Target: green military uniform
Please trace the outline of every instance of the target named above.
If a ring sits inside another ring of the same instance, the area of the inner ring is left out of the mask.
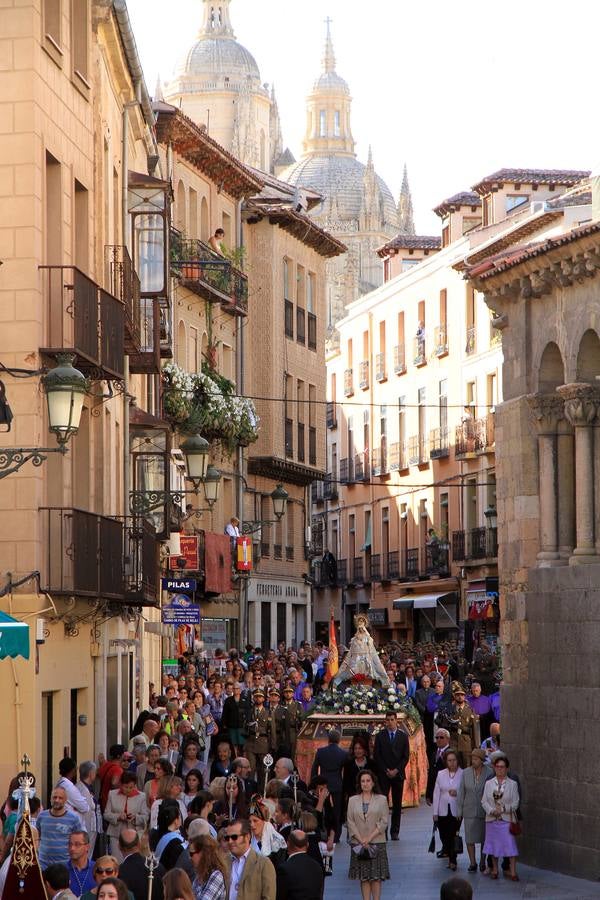
[[[471,752],[475,745],[475,727],[476,723],[475,716],[471,708],[465,701],[465,691],[457,684],[453,690],[453,700],[450,715],[454,724],[450,731],[450,746],[458,753],[460,766],[464,769],[471,765]]]
[[[254,702],[250,708],[247,725],[248,736],[244,745],[244,753],[250,764],[251,769],[254,773],[261,793],[264,789],[264,774],[263,757],[269,753],[270,739],[270,712],[263,706],[257,706]],[[264,699],[264,693],[261,689],[254,692],[253,698],[260,694]]]
[[[289,699],[285,697],[285,690],[284,692],[284,703],[283,707],[286,711],[286,743],[289,750],[289,758],[295,761],[296,746],[298,733],[303,723],[304,713],[301,704],[297,701],[291,698]]]

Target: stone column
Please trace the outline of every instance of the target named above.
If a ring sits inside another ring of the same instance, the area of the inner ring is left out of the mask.
[[[575,468],[577,489],[575,502],[576,516],[576,546],[569,560],[570,565],[590,563],[598,563],[600,559],[596,552],[595,544],[594,511],[594,445],[593,424],[596,418],[600,401],[600,395],[597,388],[587,383],[575,383],[557,387],[557,392],[564,400],[565,416],[575,429]]]
[[[575,544],[575,464],[573,427],[564,417],[558,423],[557,447],[558,469],[558,501],[559,555],[562,560],[568,561],[573,552]]]
[[[559,396],[536,394],[527,397],[531,418],[538,437],[540,551],[537,553],[538,567],[561,565],[558,547],[559,535],[557,444],[558,421],[563,417],[563,404]]]

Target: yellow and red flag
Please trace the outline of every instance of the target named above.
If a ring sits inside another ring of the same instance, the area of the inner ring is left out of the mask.
[[[329,636],[329,647],[328,666],[324,681],[327,685],[331,679],[337,674],[339,667],[339,658],[337,642],[336,631],[333,608],[332,607],[330,613]]]

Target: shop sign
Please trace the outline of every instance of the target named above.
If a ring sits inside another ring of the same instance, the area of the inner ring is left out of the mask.
[[[240,536],[236,538],[236,571],[250,571],[252,568],[252,540],[250,536]]]
[[[200,623],[200,609],[199,605],[191,600],[190,597],[182,593],[179,593],[170,595],[168,603],[163,606],[161,610],[161,619],[164,624],[181,625],[194,625]]]
[[[199,562],[198,539],[198,535],[180,535],[180,548],[181,552],[176,556],[169,556],[169,569],[187,569],[194,572],[199,571]]]
[[[195,579],[179,579],[161,578],[162,589],[169,592],[180,593],[178,592],[189,593],[193,593],[197,588],[197,583]]]
[[[248,600],[257,602],[273,600],[277,602],[301,603],[306,604],[309,598],[308,586],[303,582],[282,580],[256,577],[249,580],[248,587]]]

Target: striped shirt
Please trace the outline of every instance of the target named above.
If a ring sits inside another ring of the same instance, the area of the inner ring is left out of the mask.
[[[70,833],[81,830],[81,821],[79,815],[67,809],[63,816],[53,816],[49,810],[43,810],[39,815],[37,821],[37,828],[40,834],[40,841],[38,853],[41,870],[54,863],[60,863],[66,866],[69,859],[68,845]]]

